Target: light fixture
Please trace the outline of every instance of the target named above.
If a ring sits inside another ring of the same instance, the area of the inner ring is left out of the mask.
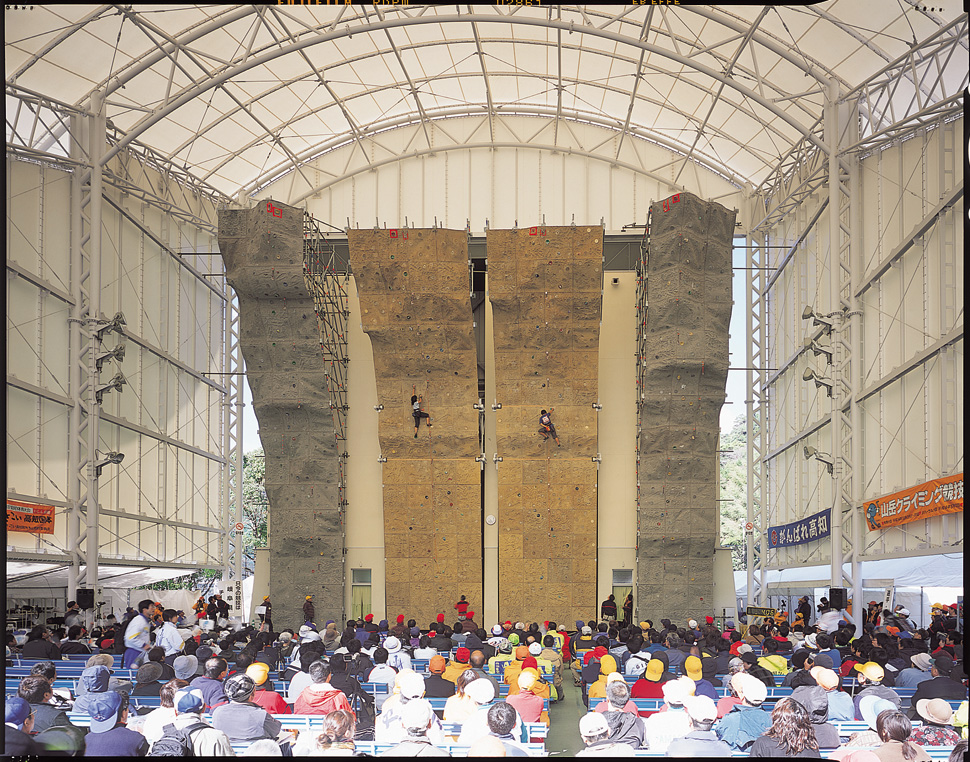
[[[596,455],[591,457],[591,462],[597,463],[601,463],[602,461],[601,455],[598,452]]]
[[[96,357],[96,366],[98,371],[100,371],[105,361],[109,359],[113,359],[119,362],[123,362],[125,355],[125,350],[126,346],[124,342],[120,342],[114,349],[99,353]]]
[[[807,350],[811,350],[816,358],[820,355],[824,355],[827,364],[831,365],[833,361],[833,348],[820,345],[816,339],[810,337],[805,339],[804,345]]]
[[[592,403],[591,405],[593,410],[597,411],[601,411],[603,406],[599,403]]]
[[[478,403],[473,404],[473,408],[480,411],[484,411],[485,407],[484,402],[480,399]]]
[[[833,326],[832,321],[816,314],[811,306],[806,306],[802,314],[802,319],[807,320],[811,319],[813,322],[813,326],[821,326],[825,334],[830,334]]]
[[[828,398],[832,396],[833,382],[826,378],[820,376],[817,372],[810,368],[807,368],[804,372],[802,377],[804,381],[814,381],[817,388],[825,387]]]
[[[503,462],[503,457],[500,457],[497,453],[493,453],[493,463]]]
[[[377,459],[377,461],[380,463],[385,463],[387,462],[387,458],[383,456],[382,456]]]
[[[486,462],[487,458],[484,452],[475,457],[475,462],[484,463]]]
[[[492,410],[495,411],[502,408],[502,404],[497,402],[494,402],[491,406]]]
[[[806,460],[813,458],[825,465],[827,470],[830,475],[834,473],[834,459],[826,453],[822,453],[812,446],[805,445],[803,448],[803,453]]]
[[[110,381],[105,384],[96,387],[95,392],[97,404],[102,404],[103,398],[103,393],[113,390],[121,392],[122,388],[127,382],[123,374],[119,371]]]
[[[379,412],[383,411],[384,407],[383,405],[376,405],[375,404],[374,409],[377,412]]]
[[[100,477],[104,466],[111,464],[120,464],[124,459],[125,455],[123,453],[115,451],[104,453],[101,459],[96,461],[94,465],[96,476]]]
[[[97,321],[98,327],[94,330],[99,341],[103,340],[103,335],[107,332],[112,331],[120,334],[124,334],[124,328],[127,324],[123,313],[119,311],[113,317],[110,321]]]

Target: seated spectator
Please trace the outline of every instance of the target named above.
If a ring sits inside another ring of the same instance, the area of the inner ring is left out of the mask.
[[[406,739],[406,732],[401,722],[401,713],[409,702],[423,697],[425,688],[425,679],[422,675],[411,670],[407,670],[399,673],[395,683],[395,694],[385,702],[383,711],[378,715],[375,727],[375,740],[384,743],[398,743]],[[443,744],[444,736],[440,720],[435,716],[428,736],[434,744]]]
[[[523,722],[539,722],[545,701],[532,691],[537,681],[535,674],[531,670],[520,672],[517,680],[518,692],[507,697],[506,701],[515,708]]]
[[[887,711],[879,712],[876,722],[876,731],[882,743],[873,750],[882,762],[926,762],[931,759],[923,747],[914,745],[909,739],[912,731],[912,723],[908,717],[900,711]]]
[[[810,653],[807,649],[802,648],[795,651],[791,657],[792,667],[791,671],[786,674],[781,684],[782,687],[794,687],[793,680],[797,677],[810,677],[810,675],[805,675],[809,670],[811,666],[806,666],[806,660]],[[806,684],[814,684],[814,680],[809,679]]]
[[[900,688],[915,688],[922,682],[932,679],[931,669],[932,665],[932,661],[930,655],[920,652],[915,652],[910,655],[910,661],[912,666],[902,669],[896,678],[895,687]]]
[[[719,698],[716,705],[717,713],[717,719],[722,719],[736,704],[743,703],[737,695],[736,691],[731,682],[734,676],[743,671],[742,666],[743,664],[740,659],[735,658],[730,668],[728,674],[722,679],[722,687],[725,688],[725,695]]]
[[[732,749],[747,750],[754,742],[772,723],[771,717],[761,706],[767,696],[767,688],[763,682],[744,672],[739,672],[732,678],[731,685],[741,700],[716,726],[715,731],[719,739],[725,741]]]
[[[931,657],[931,679],[919,683],[911,699],[911,706],[910,717],[917,718],[916,707],[919,701],[923,699],[940,698],[947,700],[965,700],[967,696],[967,688],[960,682],[952,678],[951,674],[954,669],[954,660],[948,653],[943,652]]]
[[[414,649],[413,654],[415,659],[430,659],[439,654],[437,651],[430,643],[430,638],[426,635],[420,636],[420,643],[419,647]]]
[[[36,742],[32,737],[35,716],[27,700],[21,697],[14,697],[5,699],[4,757],[16,757],[39,756],[45,752],[45,748]]]
[[[839,651],[835,646],[833,637],[826,633],[819,633],[816,638],[819,655],[828,655],[832,660],[833,664],[832,668],[837,671],[841,665],[841,655]]]
[[[294,756],[343,756],[354,755],[356,727],[355,718],[351,712],[344,710],[336,710],[324,716],[321,733],[301,734],[294,749]],[[309,748],[303,745],[308,744]],[[301,752],[301,748],[306,750]]]
[[[159,681],[162,676],[162,669],[160,664],[153,662],[145,662],[138,669],[136,673],[136,684],[130,695],[141,696],[158,696],[162,685]]]
[[[301,693],[296,699],[293,709],[295,714],[316,714],[325,715],[338,709],[349,711],[353,714],[347,695],[342,691],[331,684],[332,671],[331,662],[324,658],[316,660],[309,665],[309,675],[312,681]]]
[[[513,706],[506,702],[496,702],[487,709],[487,722],[488,734],[501,741],[506,751],[506,756],[530,756],[528,751],[519,741],[521,724],[521,720]]]
[[[162,736],[162,728],[166,725],[170,724],[175,720],[174,697],[178,690],[189,685],[185,679],[173,679],[162,685],[159,693],[160,701],[160,706],[154,709],[145,716],[141,727],[141,731],[150,745]]]
[[[281,723],[260,706],[249,701],[255,690],[255,682],[248,675],[236,675],[225,680],[223,688],[229,703],[223,703],[215,707],[212,713],[212,726],[226,734],[231,741],[250,741],[265,738],[276,738],[282,727]],[[202,689],[203,698],[205,693]]]
[[[819,685],[801,686],[792,691],[791,698],[803,706],[808,713],[818,746],[823,749],[836,749],[840,744],[838,729],[827,721],[828,717],[828,698],[825,690]]]
[[[855,707],[850,695],[839,690],[839,677],[833,670],[819,666],[814,666],[810,671],[810,675],[825,692],[828,705],[828,719],[835,721],[850,721],[855,719]]]
[[[664,676],[670,674],[665,671],[665,662],[666,654],[658,653],[648,663],[646,670],[634,684],[631,690],[631,697],[636,698],[663,698],[663,691],[662,687],[665,683]],[[640,717],[649,717],[654,712],[642,711]]]
[[[696,656],[687,656],[687,658],[684,663],[684,670],[687,677],[694,681],[695,685],[694,695],[704,695],[716,701],[718,697],[714,687],[712,683],[703,677],[702,660]]]
[[[712,728],[717,716],[717,709],[713,701],[708,696],[688,696],[684,701],[684,707],[690,720],[691,729],[685,736],[674,738],[670,743],[665,754],[669,757],[724,757],[731,756],[731,746],[718,739]]]
[[[897,693],[892,689],[882,685],[884,674],[883,668],[876,663],[871,661],[854,667],[854,670],[858,672],[857,682],[859,686],[865,686],[854,696],[853,701],[856,708],[856,714],[855,719],[863,719],[859,709],[859,704],[862,698],[868,695],[874,695],[892,702],[897,710],[901,707],[901,700]]]
[[[682,673],[681,668],[688,655],[680,649],[682,641],[676,632],[670,632],[665,639],[666,647],[666,652],[668,659],[668,663],[670,667]]]
[[[85,628],[76,624],[68,628],[67,640],[62,643],[58,646],[62,655],[71,654],[90,654],[91,650],[88,645],[80,641]]]
[[[161,680],[165,681],[176,678],[172,664],[175,658],[179,655],[177,651],[170,660],[166,662],[166,653],[164,648],[157,646],[150,649],[146,655],[146,661],[159,664],[162,668],[162,673]]]
[[[466,693],[478,706],[477,712],[468,718],[463,725],[458,740],[459,745],[470,745],[482,737],[489,734],[488,712],[497,696],[491,684],[487,681],[478,679],[466,686]]]
[[[431,674],[425,678],[425,697],[430,698],[446,698],[455,694],[455,684],[443,678],[442,675],[446,667],[446,663],[445,658],[437,654],[429,660],[428,670]]]
[[[184,654],[176,657],[172,665],[176,680],[189,681],[193,679],[197,676],[198,666],[198,660],[196,656]]]
[[[289,666],[283,676],[284,680],[288,680],[287,691],[287,698],[290,703],[294,702],[306,687],[312,683],[308,670],[310,665],[323,656],[323,648],[321,643],[315,643],[313,648],[307,647],[300,650],[297,661]]]
[[[741,659],[744,671],[749,675],[761,681],[765,686],[770,688],[775,687],[775,683],[774,674],[760,664],[757,656],[751,651],[745,651],[741,653]]]
[[[603,700],[596,704],[593,710],[601,713],[613,710],[609,700],[610,690],[610,686],[616,683],[621,683],[625,686],[627,699],[626,703],[621,706],[621,710],[632,714],[639,717],[639,711],[636,705],[630,697],[630,686],[619,672],[611,674],[607,681],[607,697]]]
[[[756,646],[760,646],[763,640],[760,627],[757,625],[751,625],[743,638],[745,643]]]
[[[790,672],[787,658],[779,653],[779,641],[773,638],[769,638],[763,644],[764,655],[757,659],[757,664],[765,669],[773,675],[786,675]]]
[[[265,662],[255,662],[248,667],[246,674],[253,680],[256,688],[250,700],[254,703],[262,707],[269,713],[274,715],[291,713],[291,709],[282,696],[274,690],[272,684],[268,681],[269,667]]]
[[[397,744],[381,754],[381,756],[423,756],[445,757],[450,756],[448,752],[435,746],[429,738],[428,734],[435,720],[435,714],[429,702],[424,699],[415,699],[410,701],[402,709],[400,715],[400,722],[406,734],[406,738]]]
[[[212,727],[201,718],[206,703],[200,689],[186,686],[177,691],[173,700],[175,715],[174,721],[165,727],[161,738],[155,741],[155,745],[168,743],[167,738],[177,741],[176,733],[187,735],[192,744],[192,750],[197,757],[210,756],[235,756],[228,736],[222,731]],[[157,754],[159,750],[153,747],[152,752]]]
[[[755,740],[750,749],[750,757],[758,757],[821,758],[819,747],[808,712],[801,704],[790,698],[782,698],[776,704],[771,714],[771,724],[763,734]]]
[[[56,661],[61,661],[61,653],[57,644],[52,641],[52,634],[42,624],[32,628],[27,635],[27,639],[21,650],[21,656],[25,659],[38,659]]]
[[[576,756],[635,756],[631,745],[610,740],[610,727],[604,715],[596,712],[590,712],[580,719],[579,728],[581,737],[585,745],[584,749],[578,752]]]
[[[456,684],[459,675],[472,667],[469,663],[470,653],[469,649],[462,646],[457,649],[453,660],[448,663],[442,675],[443,679]]]
[[[56,666],[54,662],[48,661],[44,661],[32,665],[30,676],[38,675],[46,678],[51,685],[52,689],[52,697],[48,703],[52,706],[67,711],[71,711],[74,705],[72,693],[69,688],[54,688],[54,682],[57,678]]]
[[[960,742],[960,737],[953,727],[954,712],[948,702],[939,698],[921,699],[916,704],[917,715],[923,719],[923,724],[913,729],[910,739],[913,743],[923,747],[932,746],[952,746]]]
[[[384,640],[383,647],[387,652],[388,656],[386,664],[398,671],[411,668],[411,658],[404,649],[401,641],[398,637],[391,635]]]
[[[85,738],[85,756],[122,757],[145,756],[148,751],[148,742],[142,734],[126,727],[129,711],[129,703],[128,694],[107,690],[90,696],[89,713],[91,717],[89,731]]]
[[[624,679],[620,678],[608,681],[606,692],[606,701],[601,703],[596,711],[602,710],[610,729],[609,740],[613,742],[628,743],[633,748],[639,748],[643,746],[645,737],[645,729],[643,721],[639,716],[635,705],[630,700],[630,688]]]
[[[226,677],[228,664],[224,659],[214,656],[207,659],[204,663],[204,670],[203,675],[195,678],[189,684],[200,689],[206,701],[206,711],[227,703],[228,699],[224,691],[224,681]]]
[[[884,712],[892,712],[897,711],[892,702],[874,695],[869,695],[860,702],[860,709],[864,720],[868,726],[867,730],[852,733],[847,741],[839,748],[875,747],[881,743],[877,730],[877,717]]]
[[[695,683],[688,677],[684,676],[663,684],[664,708],[660,711],[652,714],[644,721],[645,735],[645,745],[652,751],[664,753],[672,740],[686,735],[690,730],[690,720],[684,708],[684,700],[693,694]]]
[[[473,681],[481,678],[473,668],[462,672],[456,682],[456,693],[447,699],[442,718],[447,722],[455,722],[461,725],[478,710],[478,706],[466,693],[467,686]]]
[[[53,726],[63,726],[74,727],[65,711],[50,704],[53,693],[51,685],[46,678],[40,675],[32,675],[22,679],[18,688],[17,696],[29,703],[32,715],[32,727],[30,732],[37,734],[42,732]]]

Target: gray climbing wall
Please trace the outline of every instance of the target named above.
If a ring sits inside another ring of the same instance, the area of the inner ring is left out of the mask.
[[[372,341],[379,403],[384,406],[379,418],[379,435],[383,457],[384,538],[387,612],[402,612],[426,626],[444,606],[448,623],[455,621],[451,604],[465,594],[473,610],[482,603],[481,470],[475,458],[479,453],[477,362],[469,288],[467,232],[441,229],[404,229],[400,230],[350,230],[349,239],[350,258],[360,300],[363,329]],[[410,400],[413,391],[424,397],[424,409],[433,417],[431,430],[423,420],[416,439]]]
[[[679,622],[711,612],[713,604],[714,551],[719,542],[717,488],[719,413],[724,400],[728,363],[728,330],[732,308],[731,271],[735,212],[683,192],[653,205],[647,273],[647,310],[643,356],[646,370],[641,396],[640,483],[637,616],[657,621],[663,616]]]
[[[591,407],[598,399],[598,357],[602,291],[603,228],[569,226],[487,231],[488,291],[493,310],[496,385],[495,398],[503,406],[496,414],[497,448],[504,460],[498,464],[499,618],[529,621],[541,610],[544,619],[567,623],[596,616],[597,468],[591,458],[597,454],[597,415]],[[562,446],[540,437],[538,420],[542,409],[556,408],[552,415]]]
[[[306,594],[314,594],[317,622],[343,618],[343,529],[338,506],[338,455],[320,335],[312,298],[303,279],[303,211],[274,202],[245,210],[228,209],[219,211],[219,244],[226,266],[228,280],[238,295],[240,314],[240,340],[266,460],[265,485],[269,506],[270,592],[277,627],[293,626],[303,622],[302,607]]]

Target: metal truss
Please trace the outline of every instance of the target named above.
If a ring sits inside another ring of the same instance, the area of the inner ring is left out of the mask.
[[[303,225],[304,243],[304,280],[313,299],[324,359],[338,459],[338,499],[340,520],[343,525],[347,504],[346,482],[347,434],[349,358],[347,323],[350,314],[346,287],[350,275],[338,273],[335,247],[326,237],[321,226],[308,212],[304,211]]]
[[[223,449],[225,456],[222,472],[223,528],[225,533],[223,543],[223,581],[228,588],[230,580],[242,580],[244,530],[238,528],[245,525],[243,501],[243,395],[242,386],[245,381],[245,368],[240,339],[240,315],[237,298],[231,286],[226,281],[224,285],[226,304],[224,319],[224,369],[228,394],[223,397],[222,428]],[[239,617],[242,613],[242,602],[233,594],[231,613]]]
[[[767,392],[764,387],[767,340],[767,269],[768,257],[763,233],[749,233],[747,242],[746,283],[746,333],[749,339],[746,349],[746,384],[749,397],[746,401],[747,515],[745,530],[747,585],[747,600],[749,605],[764,604],[767,594],[765,571],[768,564],[766,498],[767,478],[765,456],[768,428],[765,415],[767,411]]]

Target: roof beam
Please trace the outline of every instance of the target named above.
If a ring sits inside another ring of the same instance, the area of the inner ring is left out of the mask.
[[[488,121],[489,125],[490,139],[494,141],[494,120],[495,110],[492,98],[491,91],[487,69],[485,63],[485,55],[482,46],[481,41],[476,22],[473,20],[471,23],[472,30],[481,67],[485,90],[488,109]],[[469,15],[475,16],[471,5],[467,6]]]
[[[633,110],[636,102],[637,91],[641,80],[643,63],[646,52],[641,49],[636,69],[634,82],[631,91],[631,98],[619,139],[616,151],[616,157],[619,158],[624,138],[629,129]],[[648,10],[643,23],[639,37],[640,40],[646,40],[650,27],[655,6],[651,5]]]

